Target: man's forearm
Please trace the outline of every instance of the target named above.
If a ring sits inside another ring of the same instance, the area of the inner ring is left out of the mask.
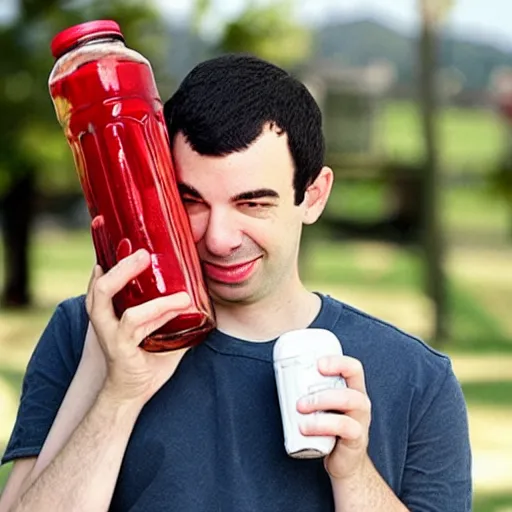
[[[24,493],[68,442],[72,434],[91,408],[97,398],[105,380],[106,372],[106,362],[97,341],[91,338],[94,334],[90,325],[86,337],[82,358],[46,439],[32,471],[23,484],[20,494]]]
[[[140,409],[136,407],[114,405],[102,391],[84,419],[78,426],[65,446],[35,481],[17,503],[12,512],[42,511],[63,512],[100,512],[108,510],[119,472],[121,463],[127,444]]]
[[[364,468],[359,475],[355,476],[351,479],[341,481],[332,479],[332,486],[336,512],[374,512],[377,510],[383,512],[407,512],[408,510],[392,491],[380,475],[369,458],[367,458]]]

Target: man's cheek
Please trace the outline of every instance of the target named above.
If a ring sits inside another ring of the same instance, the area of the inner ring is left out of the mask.
[[[203,239],[207,229],[208,225],[208,217],[205,215],[189,215],[189,220],[191,228],[194,243],[197,244]]]

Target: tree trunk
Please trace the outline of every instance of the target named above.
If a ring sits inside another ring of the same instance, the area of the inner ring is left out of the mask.
[[[3,220],[2,226],[4,247],[4,269],[5,281],[1,299],[3,307],[25,307],[31,305],[31,298],[29,264],[30,234],[32,225],[35,196],[35,175],[32,169],[25,169],[17,174],[2,200]]]
[[[444,251],[440,218],[440,184],[438,150],[436,127],[436,117],[437,111],[435,78],[436,80],[436,37],[434,24],[424,16],[422,27],[419,47],[420,75],[420,99],[422,114],[422,127],[425,144],[425,166],[423,176],[424,211],[422,216],[423,222],[423,246],[425,261],[425,275],[427,292],[432,301],[434,308],[433,344],[440,345],[447,340],[448,334],[446,279],[443,265]]]

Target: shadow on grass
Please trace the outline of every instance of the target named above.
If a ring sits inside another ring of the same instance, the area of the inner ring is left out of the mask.
[[[4,487],[12,467],[12,463],[8,463],[0,467],[0,493],[2,492],[1,491]]]
[[[17,352],[22,351],[26,351],[27,357],[32,351],[53,313],[55,309],[55,304],[41,304],[26,309],[18,308],[12,308],[8,309],[4,308],[0,310],[0,324],[5,327],[0,332],[0,362],[2,359],[2,355],[12,351]]]
[[[498,512],[512,510],[512,492],[506,493],[476,493],[473,504],[473,512]]]
[[[500,353],[508,356],[512,355],[512,339],[505,336],[495,336],[473,335],[466,336],[456,335],[451,337],[449,341],[444,343],[440,346],[436,346],[433,342],[433,346],[442,350],[449,350],[450,353],[469,354],[491,354]]]
[[[463,382],[462,387],[466,400],[469,406],[474,405],[481,405],[496,406],[509,409],[512,411],[512,381],[495,381],[483,382]]]
[[[24,371],[20,370],[15,370],[10,368],[0,367],[0,383],[2,383],[2,393],[12,393],[13,397],[17,397],[20,395]],[[0,469],[0,491],[2,488],[9,472],[3,465]],[[2,456],[6,447],[3,442],[0,442],[0,457]],[[10,419],[3,416],[0,419],[2,422]]]
[[[0,380],[9,386],[12,390],[15,395],[19,395],[21,388],[22,382],[24,375],[24,370],[17,370],[0,366]]]
[[[384,250],[385,257],[382,266],[376,265],[371,258],[367,269],[364,263],[371,254],[371,249],[364,250],[357,245],[320,242],[312,247],[309,258],[305,262],[306,274],[309,280],[319,290],[324,286],[354,287],[361,292],[367,291],[369,299],[377,291],[403,292],[419,298],[425,293],[423,279],[422,261],[417,251],[393,251],[388,248]],[[512,339],[499,314],[494,311],[491,303],[483,301],[476,290],[466,285],[465,281],[448,275],[447,286],[447,312],[449,325],[449,339],[437,348],[460,352],[485,353],[504,352],[512,355]],[[432,346],[436,346],[435,340],[427,340]]]
[[[453,334],[451,342],[449,343],[450,349],[460,349],[470,352],[501,352],[512,353],[512,340],[506,334],[498,319],[470,292],[460,283],[451,281],[448,289],[449,295],[450,312],[452,323],[451,329]]]
[[[12,391],[14,395],[18,396],[21,391],[21,387],[24,374],[24,370],[15,370],[10,368],[0,367],[0,381],[8,386]],[[11,469],[12,467],[12,462],[4,465],[0,466],[0,493],[4,487]],[[3,454],[6,447],[3,443],[0,443],[0,456]]]

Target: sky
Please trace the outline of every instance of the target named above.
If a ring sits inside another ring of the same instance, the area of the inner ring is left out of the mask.
[[[369,16],[379,19],[399,30],[410,33],[414,32],[417,25],[416,0],[297,0],[299,19],[315,23],[335,17],[349,18]],[[455,5],[445,23],[444,30],[467,38],[486,40],[507,49],[512,49],[512,0],[456,0]],[[247,4],[248,0],[213,0],[215,14],[208,23],[209,30],[214,33],[220,19],[233,16]],[[186,19],[190,9],[191,0],[154,0],[165,16],[172,20],[178,21]],[[0,0],[0,22],[9,18],[15,11],[18,0]]]
[[[512,49],[512,0],[456,0],[454,6],[444,24],[444,30],[468,38],[483,40],[487,40],[505,48]],[[300,18],[307,21],[318,22],[337,16],[347,18],[370,16],[381,20],[397,29],[410,33],[414,32],[418,21],[416,12],[417,0],[297,0],[296,4],[300,6],[298,12]],[[190,0],[156,0],[156,2],[170,18],[178,20],[186,17],[190,7]],[[232,15],[238,12],[247,4],[247,0],[213,0],[219,17]],[[215,19],[211,22],[215,26]]]

